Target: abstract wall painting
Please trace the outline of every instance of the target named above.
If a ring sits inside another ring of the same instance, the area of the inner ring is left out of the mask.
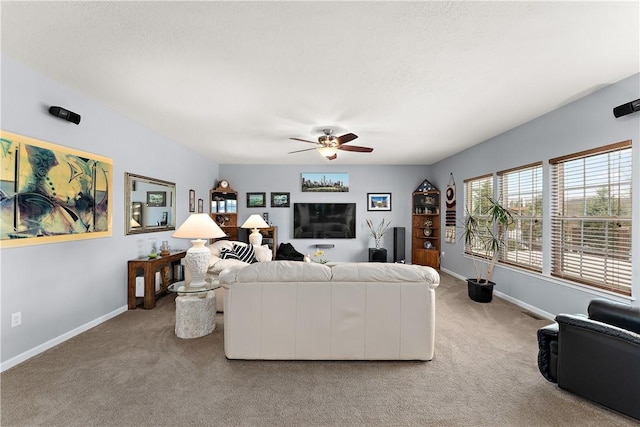
[[[0,130],[0,247],[13,247],[112,236],[112,185],[113,163],[111,159]]]

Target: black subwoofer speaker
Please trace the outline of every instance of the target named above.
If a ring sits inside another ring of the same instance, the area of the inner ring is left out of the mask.
[[[393,227],[393,261],[397,263],[405,263],[405,227]]]
[[[81,120],[81,116],[78,114],[68,110],[62,107],[56,106],[51,106],[49,109],[49,113],[52,115],[63,119],[76,124],[77,126]]]

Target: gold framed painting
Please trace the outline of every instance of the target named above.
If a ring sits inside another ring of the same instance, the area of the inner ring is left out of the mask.
[[[112,185],[113,163],[109,158],[77,150],[5,131],[0,131],[0,248],[13,247],[112,236]]]

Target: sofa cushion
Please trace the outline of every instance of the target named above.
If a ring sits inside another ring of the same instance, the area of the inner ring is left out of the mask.
[[[293,261],[283,261],[277,262],[255,263],[241,269],[228,272],[223,272],[220,277],[221,283],[227,283],[274,282],[278,283],[287,282],[327,282],[331,280],[331,268],[325,265],[317,263],[308,263]]]
[[[347,263],[334,265],[332,268],[332,280],[335,282],[384,282],[388,283],[403,282],[427,282],[433,284],[439,284],[439,275],[434,268],[417,265],[386,263],[364,263]]]
[[[255,257],[258,262],[267,262],[271,261],[273,257],[273,253],[271,249],[270,249],[268,245],[264,245],[260,246],[254,245],[254,247]]]
[[[250,264],[244,262],[237,259],[222,259],[218,257],[214,257],[218,260],[208,267],[208,273],[212,274],[216,276],[220,274],[220,272],[226,269],[231,268],[244,267]]]

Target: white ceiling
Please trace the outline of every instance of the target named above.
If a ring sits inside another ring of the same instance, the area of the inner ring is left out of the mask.
[[[374,147],[373,154],[341,152],[331,164],[431,164],[640,71],[639,2],[448,2],[166,2],[1,2],[3,53],[174,140],[196,150],[220,164],[324,164],[329,162],[313,150],[292,155],[287,152],[314,146],[288,139],[294,137],[316,140],[323,127],[334,127],[338,135],[351,131],[360,137],[349,144]]]

